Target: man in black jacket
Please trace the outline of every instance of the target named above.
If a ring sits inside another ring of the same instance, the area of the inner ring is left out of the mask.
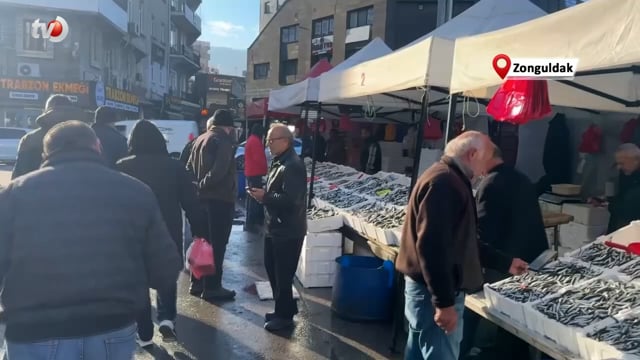
[[[82,120],[84,116],[79,108],[74,106],[71,101],[67,96],[59,94],[54,94],[49,97],[45,106],[45,110],[36,120],[38,128],[28,133],[20,140],[17,159],[13,169],[12,178],[13,179],[39,169],[42,163],[43,143],[43,139],[48,130],[58,123],[70,120]]]
[[[266,207],[266,232],[264,248],[264,262],[275,300],[275,312],[266,314],[265,319],[265,329],[269,331],[278,331],[293,327],[293,316],[298,313],[297,305],[292,292],[293,280],[299,259],[306,231],[306,198],[307,194],[306,181],[306,170],[303,162],[295,152],[293,147],[294,141],[293,135],[286,126],[278,124],[272,127],[267,136],[267,143],[274,158],[268,176],[266,189],[250,188],[248,193]]]
[[[476,199],[478,216],[478,233],[481,242],[502,253],[514,258],[519,258],[529,263],[533,261],[549,247],[535,185],[523,174],[511,166],[505,164],[498,148],[494,147],[493,156],[488,163],[488,174],[482,180],[477,189]],[[528,358],[528,346],[525,342],[499,328],[496,340],[495,358]],[[472,348],[476,330],[480,317],[466,308],[464,316],[464,338],[460,349],[462,358]],[[501,272],[493,269],[500,269],[494,264],[483,262],[485,281],[489,283],[497,282],[510,276],[507,272]]]
[[[372,175],[381,171],[381,149],[379,143],[372,134],[370,129],[365,127],[361,131],[363,142],[360,158],[360,171]]]
[[[128,150],[126,137],[122,134],[114,127],[114,123],[118,121],[117,114],[114,109],[104,106],[100,106],[95,112],[95,122],[92,127],[101,143],[102,149],[102,154],[109,166],[114,167],[117,161],[127,156]]]
[[[207,205],[209,224],[209,239],[214,250],[214,257],[217,274],[205,277],[203,282],[193,278],[190,293],[211,300],[232,300],[235,296],[235,291],[225,289],[222,285],[223,262],[233,223],[235,212],[235,202],[237,193],[236,164],[234,159],[235,145],[233,118],[232,114],[226,110],[217,110],[214,114],[212,120],[212,126],[194,142],[187,169],[195,174],[198,184],[199,196]]]
[[[154,195],[148,187],[137,180],[106,167],[99,153],[99,141],[89,126],[76,120],[54,126],[44,138],[45,161],[41,169],[13,180],[6,189],[0,191],[0,283],[6,323],[7,354],[10,359],[48,358],[54,349],[59,359],[93,359],[98,360],[131,359],[135,350],[136,317],[143,307],[143,301],[150,287],[163,291],[175,285],[182,264],[175,245],[164,222]]]

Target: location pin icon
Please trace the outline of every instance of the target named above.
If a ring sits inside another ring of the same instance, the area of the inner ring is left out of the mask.
[[[503,79],[506,77],[509,72],[511,65],[511,61],[509,56],[505,54],[499,54],[494,57],[493,62],[493,67],[496,73]],[[505,65],[501,67],[498,63],[500,59],[505,61]]]

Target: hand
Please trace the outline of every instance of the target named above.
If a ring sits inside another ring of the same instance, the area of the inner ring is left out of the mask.
[[[435,323],[447,334],[451,333],[456,329],[458,317],[455,308],[452,306],[445,308],[436,308],[434,318]]]
[[[524,273],[528,270],[528,263],[518,258],[514,258],[512,261],[511,266],[509,270],[509,273],[513,275],[520,275]]]
[[[265,190],[260,188],[250,188],[249,191],[250,196],[251,196],[257,201],[260,203],[262,203],[264,199],[265,194]]]

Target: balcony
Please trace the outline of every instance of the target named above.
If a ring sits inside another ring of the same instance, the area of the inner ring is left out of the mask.
[[[139,25],[130,21],[128,24],[128,43],[127,45],[132,47],[135,51],[135,55],[138,62],[148,55],[149,51],[148,50],[147,44],[144,39],[140,36]]]
[[[195,74],[200,68],[200,55],[190,48],[184,45],[182,46],[171,46],[170,53],[171,67],[184,73],[191,75]]]
[[[12,4],[18,6],[47,8],[56,11],[62,12],[64,11],[93,13],[100,16],[108,22],[112,26],[122,33],[126,33],[128,25],[128,16],[125,8],[121,7],[122,0],[85,0],[81,1],[75,0],[59,0],[55,1],[47,0],[3,0],[2,4]]]
[[[200,36],[201,32],[201,19],[184,1],[180,0],[172,0],[171,5],[171,20],[180,28],[187,33],[192,37],[194,41]]]

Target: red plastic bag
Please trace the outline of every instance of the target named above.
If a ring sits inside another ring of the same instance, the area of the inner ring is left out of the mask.
[[[442,139],[443,135],[441,127],[441,120],[433,117],[428,117],[424,124],[423,137],[426,140],[437,140]]]
[[[212,275],[216,272],[215,268],[214,251],[211,245],[205,239],[199,238],[195,238],[187,253],[189,268],[191,272],[196,279],[202,278],[203,276]]]
[[[602,131],[599,127],[595,125],[591,125],[582,135],[582,141],[579,147],[579,152],[582,153],[592,154],[600,152],[601,148],[602,141],[603,135]]]
[[[515,124],[524,124],[529,121],[542,118],[551,114],[552,110],[549,100],[547,80],[510,79],[505,81],[498,90],[490,101],[487,107],[487,113],[491,115],[495,120],[509,122]]]

